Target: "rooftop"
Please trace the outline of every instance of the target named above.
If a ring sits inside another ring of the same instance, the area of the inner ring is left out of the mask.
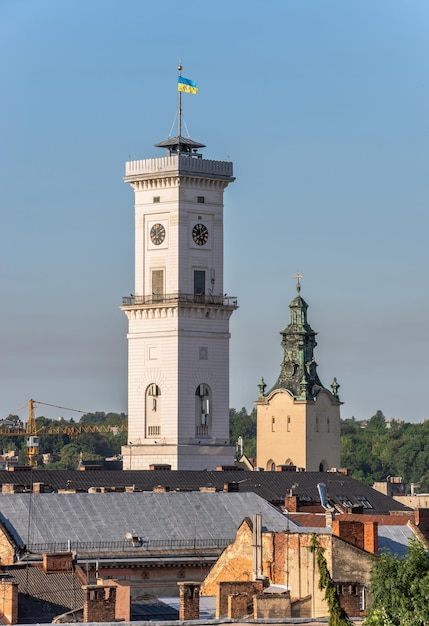
[[[198,491],[200,487],[211,487],[222,491],[225,484],[232,484],[241,493],[255,493],[268,502],[283,506],[286,495],[297,495],[302,502],[321,504],[317,485],[321,482],[325,483],[328,499],[335,504],[353,506],[363,506],[368,514],[388,514],[392,511],[411,511],[412,509],[381,493],[364,483],[338,472],[263,472],[239,470],[233,471],[208,471],[132,470],[128,471],[114,470],[80,471],[35,469],[31,471],[14,471],[0,470],[0,484],[15,484],[29,491],[33,483],[43,483],[55,492],[66,489],[85,491],[92,487],[114,489],[120,491],[129,486],[137,491],[151,491],[160,484],[171,491]]]

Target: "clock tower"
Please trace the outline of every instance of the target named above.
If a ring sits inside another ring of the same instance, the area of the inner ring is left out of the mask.
[[[235,449],[229,442],[229,318],[237,306],[237,299],[224,294],[223,277],[223,193],[228,184],[234,181],[232,163],[205,159],[200,152],[204,145],[180,135],[181,104],[179,92],[178,135],[155,145],[166,150],[162,157],[127,162],[125,180],[133,188],[135,196],[135,293],[123,299],[122,308],[128,319],[128,445],[122,448],[124,469],[149,469],[154,466],[191,470],[213,469],[221,465],[232,465]]]

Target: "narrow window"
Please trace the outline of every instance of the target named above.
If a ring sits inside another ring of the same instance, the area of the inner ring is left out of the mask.
[[[205,271],[201,270],[195,270],[194,273],[194,295],[205,295]]]
[[[161,388],[155,383],[151,383],[146,390],[146,413],[145,417],[146,427],[146,438],[153,438],[161,436]]]
[[[275,417],[272,417],[271,429],[273,433],[274,431],[275,433]]]
[[[164,293],[164,270],[152,270],[152,299],[155,301],[161,301],[163,297]]]
[[[211,423],[211,395],[210,388],[205,384],[203,383],[198,385],[195,394],[195,398],[196,402],[195,406],[196,410],[196,436],[206,436],[209,434],[209,430]]]

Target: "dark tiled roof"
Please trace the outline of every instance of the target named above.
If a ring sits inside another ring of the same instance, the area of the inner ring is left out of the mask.
[[[328,498],[331,502],[340,504],[347,500],[353,505],[362,505],[363,501],[370,504],[366,512],[371,513],[387,514],[391,511],[406,511],[411,509],[375,490],[368,485],[343,474],[334,472],[270,472],[234,471],[171,471],[165,470],[97,471],[37,470],[9,472],[0,469],[0,484],[11,483],[28,487],[33,482],[43,482],[55,491],[69,487],[78,490],[86,491],[91,487],[111,487],[120,490],[133,485],[137,491],[151,491],[158,485],[168,486],[170,490],[196,491],[201,487],[214,487],[219,490],[223,489],[225,483],[236,483],[240,492],[254,492],[269,502],[277,504],[284,502],[285,495],[291,493],[298,496],[302,502],[320,503],[317,485],[320,481],[326,484]]]
[[[18,584],[19,593],[18,598],[18,608],[19,624],[50,623],[55,616],[83,606],[83,598],[82,583],[74,572],[62,572],[46,574],[40,567],[36,566],[15,565],[3,567],[3,573],[7,574],[13,578]]]

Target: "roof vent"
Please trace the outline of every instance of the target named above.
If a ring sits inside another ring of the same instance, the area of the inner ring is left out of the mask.
[[[142,545],[143,541],[141,537],[133,533],[127,532],[125,536],[125,539],[131,543],[132,547],[139,547]]]

